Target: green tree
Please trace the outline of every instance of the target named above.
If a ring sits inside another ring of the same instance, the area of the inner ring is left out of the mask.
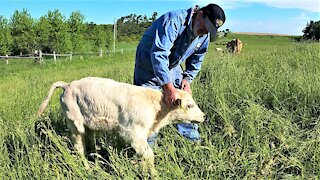
[[[311,20],[309,24],[308,22],[306,26],[302,31],[304,34],[302,38],[306,40],[320,40],[320,21],[315,21],[317,22],[312,21]]]
[[[106,33],[106,48],[110,50],[112,46],[113,40],[113,26],[107,25],[102,25],[104,26],[104,30]]]
[[[96,51],[100,49],[100,48],[104,48],[106,45],[106,34],[103,30],[103,27],[98,25],[97,25],[95,26],[94,27],[92,33],[92,40],[94,47],[93,51]]]
[[[157,18],[158,13],[156,12],[154,12],[151,17],[150,20],[151,23],[155,21]]]
[[[13,53],[16,54],[20,54],[20,52],[27,54],[31,53],[35,48],[35,44],[34,25],[34,21],[29,14],[26,9],[24,9],[20,12],[16,10],[11,18],[11,32],[13,39]]]
[[[88,23],[86,23],[85,40],[89,42],[90,42],[91,45],[89,49],[95,52],[101,48],[103,48],[103,50],[108,49],[110,50],[113,40],[113,25],[108,24],[104,24],[98,25],[92,22]],[[85,43],[88,44],[90,43]]]
[[[10,29],[9,24],[7,19],[2,16],[0,16],[0,55],[10,54],[11,53],[13,40],[12,38]]]
[[[318,22],[315,22],[314,27],[314,33],[315,39],[319,41],[320,39],[320,21],[316,21]]]
[[[46,16],[47,19],[49,24],[50,29],[49,30],[49,38],[48,36],[49,49],[48,49],[50,52],[55,51],[59,53],[66,53],[72,51],[72,44],[71,37],[69,33],[69,30],[68,25],[65,20],[65,17],[57,10],[51,11],[49,10]]]
[[[127,16],[122,17],[119,19],[117,21],[118,37],[119,41],[128,40],[138,40],[142,35],[146,29],[150,26],[152,22],[156,20],[157,14],[155,11],[150,19],[148,17],[144,15],[144,16],[141,15],[131,14]]]
[[[35,25],[36,45],[36,49],[41,50],[44,52],[50,52],[52,48],[51,47],[49,40],[50,31],[51,27],[51,25],[49,22],[47,17],[43,16],[37,21],[36,21]]]
[[[72,12],[68,20],[69,30],[71,38],[72,44],[72,51],[75,52],[83,52],[84,42],[84,21],[85,17],[78,11],[74,11],[76,12]]]

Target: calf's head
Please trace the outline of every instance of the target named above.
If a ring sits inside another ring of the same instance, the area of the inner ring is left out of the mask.
[[[172,112],[172,116],[177,122],[190,123],[200,123],[204,121],[204,114],[195,102],[191,95],[187,92],[186,91],[178,90],[179,96],[180,94],[180,99],[177,100],[176,104],[177,104],[173,111]]]

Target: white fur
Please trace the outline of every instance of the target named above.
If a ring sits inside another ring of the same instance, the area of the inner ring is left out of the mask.
[[[137,153],[153,165],[154,161],[154,155],[152,150],[147,143],[147,138],[152,134],[159,131],[163,126],[173,123],[183,122],[187,123],[194,122],[204,122],[204,114],[196,104],[190,94],[182,90],[178,90],[181,98],[181,105],[174,107],[167,107],[163,99],[161,91],[114,81],[110,79],[91,77],[81,79],[71,82],[70,84],[60,81],[53,84],[50,89],[47,97],[44,101],[39,110],[38,115],[42,113],[46,107],[55,89],[60,87],[64,90],[60,100],[63,112],[67,118],[68,126],[71,130],[75,145],[75,149],[83,156],[86,151],[86,144],[88,149],[94,150],[94,131],[109,131],[114,130],[118,132],[120,136],[130,143]],[[89,142],[85,142],[84,135],[88,136]]]

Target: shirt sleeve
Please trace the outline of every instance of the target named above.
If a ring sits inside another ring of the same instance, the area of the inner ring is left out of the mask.
[[[182,25],[182,23],[178,21],[180,20],[168,19],[164,19],[163,24],[159,23],[156,29],[154,42],[150,52],[151,60],[153,68],[154,73],[159,82],[160,86],[170,83],[172,81],[170,77],[169,66],[169,56],[171,52],[170,51],[174,44],[174,41],[177,39],[179,31]]]
[[[185,70],[183,76],[183,78],[187,80],[190,84],[200,71],[203,60],[206,53],[208,49],[209,43],[209,35],[204,42],[198,50],[186,60],[185,67],[186,65]]]

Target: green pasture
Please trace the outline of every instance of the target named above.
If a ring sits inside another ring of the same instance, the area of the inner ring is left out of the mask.
[[[305,44],[294,42],[292,37],[272,36],[253,36],[232,34],[230,37],[211,43],[201,71],[192,84],[193,96],[207,116],[207,120],[200,125],[202,143],[193,143],[179,136],[174,126],[170,125],[161,130],[158,141],[158,147],[153,147],[156,157],[155,165],[161,179],[320,179],[320,47],[319,43]],[[0,179],[145,179],[138,167],[129,162],[137,158],[132,149],[105,135],[96,140],[100,156],[95,158],[90,169],[84,167],[80,158],[75,154],[65,121],[60,111],[59,98],[61,90],[57,90],[43,116],[39,119],[35,115],[51,84],[61,80],[69,82],[87,76],[94,76],[110,78],[123,82],[132,83],[135,53],[137,42],[117,44],[117,49],[123,48],[123,53],[109,53],[101,58],[87,55],[82,61],[77,55],[71,61],[63,58],[55,62],[51,59],[45,59],[43,64],[36,63],[32,60],[9,60],[9,64],[0,61]],[[242,54],[236,55],[215,51],[216,47],[224,47],[223,43],[233,38],[240,38],[244,44]]]

